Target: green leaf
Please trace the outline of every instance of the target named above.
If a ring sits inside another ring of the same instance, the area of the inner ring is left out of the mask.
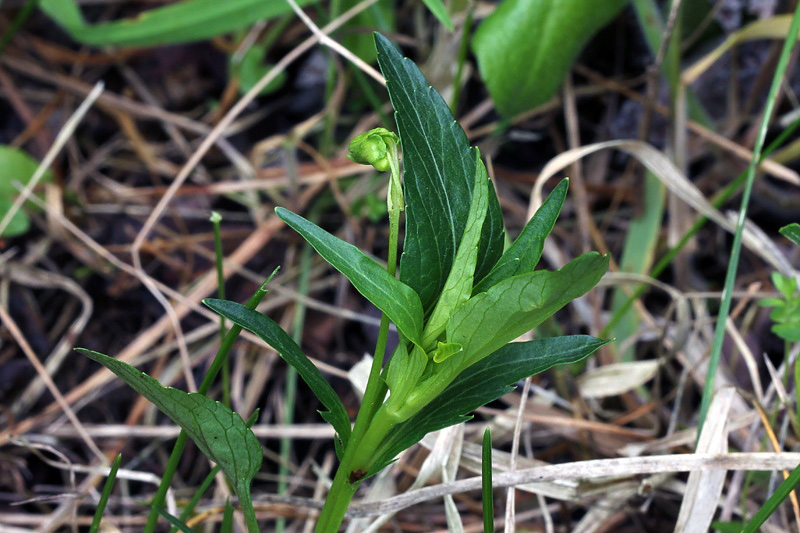
[[[302,236],[330,264],[348,278],[355,288],[365,297],[388,316],[396,325],[399,331],[415,344],[421,344],[423,321],[422,305],[419,298],[412,288],[388,274],[386,270],[354,246],[332,235],[306,219],[283,208],[279,207],[274,210],[279,217]]]
[[[0,145],[0,221],[4,218],[13,205],[15,199],[20,192],[14,184],[15,181],[23,186],[27,185],[40,164],[26,152],[13,146]],[[9,224],[3,232],[0,237],[12,237],[26,233],[30,226],[30,220],[23,210],[18,210],[12,218]],[[52,172],[47,170],[39,182],[52,181]]]
[[[447,341],[463,345],[465,357],[458,363],[468,365],[497,350],[520,335],[532,329],[571,301],[587,292],[598,282],[608,267],[609,257],[591,251],[576,258],[557,271],[540,270],[509,278],[470,299],[465,305],[453,313],[447,326]]]
[[[484,533],[494,533],[494,513],[492,473],[493,475],[491,430],[488,425],[484,432],[482,447],[481,478],[482,484],[482,505],[483,511]]]
[[[69,33],[72,38],[79,42],[96,46],[105,46],[109,45],[146,47],[205,40],[291,11],[291,6],[284,0],[188,0],[149,10],[134,18],[96,24],[86,24],[76,0],[40,0],[40,8]],[[307,5],[317,0],[296,0],[298,5]]]
[[[376,454],[376,463],[369,471],[369,475],[373,475],[392,462],[398,454],[419,441],[428,433],[468,420],[471,412],[513,390],[512,384],[529,376],[540,373],[556,365],[578,362],[609,342],[588,336],[565,336],[517,343],[510,343],[466,369],[439,395],[418,413],[392,430]]]
[[[127,364],[104,354],[81,348],[76,350],[104,366],[118,376],[137,392],[149,400],[183,429],[207,457],[218,464],[233,483],[239,496],[249,498],[251,481],[260,468],[262,460],[262,448],[254,434],[239,415],[223,404],[198,393],[189,393],[169,387],[164,387],[155,379]]]
[[[771,331],[784,340],[791,342],[800,342],[800,323],[785,323],[783,324],[776,324],[771,327]]]
[[[627,0],[605,0],[601,1],[569,0],[548,1],[544,0],[504,0],[478,28],[473,39],[473,49],[477,58],[479,69],[497,109],[502,115],[509,117],[540,105],[554,96],[581,50],[597,31],[614,19]]]
[[[485,220],[488,208],[489,188],[488,176],[485,168],[477,153],[477,161],[472,200],[464,232],[451,269],[436,305],[425,327],[423,338],[423,346],[426,350],[430,350],[440,336],[445,330],[447,322],[451,314],[469,300],[472,290],[481,234],[481,229]]]
[[[386,382],[391,392],[388,402],[394,408],[405,402],[406,398],[422,375],[428,365],[429,359],[425,352],[419,346],[413,345],[410,353],[405,342],[400,342],[392,356],[388,365],[386,375]]]
[[[400,265],[400,279],[418,293],[427,315],[431,312],[445,283],[466,225],[471,202],[477,160],[475,150],[470,147],[465,134],[439,93],[430,86],[416,65],[403,57],[385,37],[375,34],[379,68],[387,80],[387,87],[394,109],[403,150],[404,184],[406,206],[406,228],[403,253]],[[493,188],[489,196],[488,214],[483,226],[474,280],[480,281],[492,268],[502,253],[504,242],[502,214]]]
[[[491,271],[473,290],[473,294],[484,292],[504,279],[520,274],[533,271],[541,258],[546,238],[551,232],[559,215],[566,197],[569,183],[569,179],[564,179],[554,188],[514,242],[505,252]]]
[[[179,530],[183,533],[196,533],[192,529],[188,527],[185,523],[178,518],[171,514],[165,509],[161,507],[156,507],[157,512],[169,522],[175,529]]]
[[[318,369],[308,358],[294,341],[276,322],[261,313],[231,301],[208,298],[202,301],[207,307],[241,327],[257,335],[278,352],[281,357],[296,370],[300,376],[328,411],[319,414],[333,426],[344,446],[347,444],[351,431],[350,421],[344,406],[339,397]]]
[[[793,223],[780,228],[779,232],[783,235],[791,240],[796,245],[800,246],[800,224],[796,223]]]
[[[447,10],[442,0],[423,0],[424,3],[428,8],[431,13],[435,15],[438,20],[448,29],[452,31],[454,27]]]

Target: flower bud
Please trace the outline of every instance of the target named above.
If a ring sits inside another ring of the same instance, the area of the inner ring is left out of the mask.
[[[348,158],[356,163],[371,165],[379,171],[386,171],[390,170],[389,153],[389,143],[396,143],[400,140],[395,134],[384,128],[377,128],[360,134],[353,138],[350,144]]]

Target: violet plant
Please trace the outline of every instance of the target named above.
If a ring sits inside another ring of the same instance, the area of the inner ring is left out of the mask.
[[[390,173],[387,203],[389,218],[388,268],[384,268],[356,247],[332,235],[301,216],[279,207],[275,212],[384,314],[363,401],[353,427],[340,397],[292,339],[273,320],[254,309],[264,290],[246,306],[226,300],[206,299],[204,304],[235,324],[214,362],[223,361],[241,327],[255,333],[291,364],[327,410],[319,413],[336,430],[335,447],[340,463],[315,529],[319,532],[336,532],[359,485],[394,461],[401,452],[419,442],[427,433],[469,420],[471,412],[511,391],[514,383],[559,364],[578,362],[608,342],[582,335],[512,342],[594,287],[608,267],[608,257],[593,252],[582,255],[556,271],[536,270],[545,242],[562,208],[568,188],[567,179],[558,184],[515,241],[504,251],[504,231],[499,202],[477,149],[470,147],[466,136],[442,99],[411,60],[402,57],[387,39],[376,33],[377,58],[394,108],[399,136],[381,127],[357,136],[350,145],[350,159]],[[84,350],[85,354],[105,365],[177,422],[208,457],[219,464],[235,487],[250,533],[258,530],[250,497],[250,482],[262,463],[259,443],[240,415],[204,396],[165,388],[141,372],[104,355]],[[390,321],[398,328],[399,344],[384,367]],[[401,212],[405,211],[405,236],[397,274]],[[167,486],[172,474],[163,476]]]

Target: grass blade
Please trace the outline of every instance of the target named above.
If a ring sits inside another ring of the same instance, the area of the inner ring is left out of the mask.
[[[781,84],[788,66],[790,56],[800,31],[800,6],[797,5],[770,88],[757,138],[753,150],[753,157],[749,166],[735,233],[723,291],[723,297],[717,319],[705,383],[698,418],[698,440],[702,429],[714,390],[714,385],[719,363],[725,332],[725,324],[729,315],[734,284],[736,276],[748,206],[755,177],[756,167],[760,157]]]
[[[89,533],[97,533],[99,529],[104,512],[114,485],[118,470],[120,466],[122,457],[119,453],[112,464],[107,480],[104,485],[102,493],[90,528]]]
[[[743,529],[742,533],[755,533],[759,528],[800,483],[800,465],[798,465],[786,479],[780,484],[776,490]]]
[[[486,533],[494,533],[494,516],[493,497],[492,474],[492,451],[491,432],[488,426],[484,432],[482,448],[482,498],[484,531]]]

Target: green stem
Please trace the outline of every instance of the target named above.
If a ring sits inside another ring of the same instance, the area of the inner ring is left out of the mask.
[[[143,533],[154,533],[159,516],[158,508],[164,506],[165,496],[180,460],[187,441],[187,435],[185,431],[181,430],[171,453],[159,486],[153,499],[147,521]],[[242,329],[240,326],[234,325],[228,333],[206,374],[203,381],[198,389],[198,393],[205,395],[208,391],[223,365]],[[278,269],[276,269],[249,300],[246,306],[250,309],[255,309],[267,293],[266,286],[275,275]]]
[[[247,528],[248,533],[259,533],[259,527],[256,516],[251,497],[249,489],[243,490],[238,494],[240,506],[242,510]]]
[[[343,520],[347,509],[359,486],[361,477],[368,472],[364,469],[360,469],[360,465],[366,466],[366,462],[372,454],[362,455],[364,445],[374,445],[376,435],[372,430],[373,417],[383,402],[387,389],[381,375],[388,337],[389,319],[384,313],[381,320],[377,342],[363,400],[357,416],[352,433],[315,528],[315,533],[327,533],[337,531]],[[387,197],[390,225],[387,270],[391,276],[395,276],[396,270],[400,212],[404,207],[400,182],[399,156],[396,144],[390,140],[387,144],[389,151],[389,161],[391,174],[389,191]]]

